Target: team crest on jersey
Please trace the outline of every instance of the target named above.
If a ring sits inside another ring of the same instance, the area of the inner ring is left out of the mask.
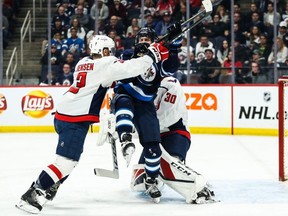
[[[156,71],[155,67],[152,66],[148,71],[143,74],[145,75],[141,75],[142,79],[146,81],[147,82],[149,82],[154,80],[156,76]]]

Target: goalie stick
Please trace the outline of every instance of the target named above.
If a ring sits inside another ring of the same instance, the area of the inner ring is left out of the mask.
[[[100,168],[94,168],[94,171],[95,175],[103,177],[107,177],[112,178],[119,179],[118,161],[117,156],[116,141],[110,132],[107,132],[108,136],[108,141],[111,145],[112,152],[113,164],[113,170],[109,170]]]

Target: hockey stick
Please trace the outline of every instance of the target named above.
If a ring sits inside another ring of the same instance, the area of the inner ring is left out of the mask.
[[[185,21],[181,22],[180,24],[182,28],[182,32],[181,32],[173,37],[171,40],[171,38],[169,39],[170,34],[169,32],[162,36],[157,42],[164,42],[164,45],[168,45],[172,43],[176,40],[184,33],[190,30],[196,26],[201,22],[208,16],[212,13],[214,5],[215,6],[216,6],[222,2],[222,0],[217,0],[213,1],[213,5],[211,1],[212,0],[203,0],[202,3],[202,4],[204,7],[204,9],[200,11]],[[187,24],[192,23],[191,27]]]
[[[107,132],[108,134],[108,141],[111,145],[112,152],[113,164],[113,170],[109,170],[100,168],[94,168],[94,171],[95,175],[103,177],[113,178],[115,179],[119,179],[118,161],[117,156],[116,141],[112,135],[111,133]]]

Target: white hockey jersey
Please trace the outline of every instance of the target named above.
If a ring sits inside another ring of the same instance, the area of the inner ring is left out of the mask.
[[[154,103],[157,109],[157,116],[159,120],[160,128],[161,133],[169,131],[168,127],[176,123],[182,118],[184,126],[186,127],[188,122],[188,112],[186,108],[185,94],[179,82],[176,78],[171,77],[167,77],[162,80],[159,88],[157,93],[157,97],[155,98]]]
[[[122,61],[113,56],[107,56],[109,57],[104,57],[94,60],[89,57],[86,57],[79,61],[75,67],[74,80],[68,91],[63,95],[62,99],[56,108],[55,118],[65,121],[72,122],[90,121],[91,122],[99,122],[99,114],[102,102],[104,98],[108,88],[114,81],[137,76],[148,71],[154,61],[149,56],[145,56],[135,59],[124,61]]]

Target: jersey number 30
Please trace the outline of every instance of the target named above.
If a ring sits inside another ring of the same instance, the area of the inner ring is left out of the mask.
[[[167,102],[174,104],[176,100],[177,96],[169,93],[169,91],[166,95],[166,99],[165,97],[164,101]]]

